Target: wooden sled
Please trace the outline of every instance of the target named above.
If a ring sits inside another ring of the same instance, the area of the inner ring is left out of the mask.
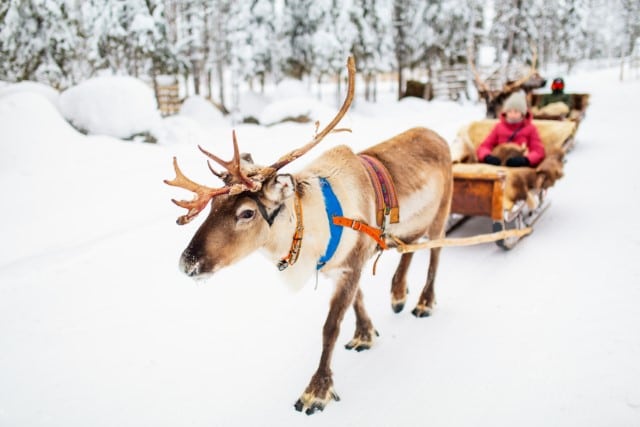
[[[454,185],[450,220],[447,232],[452,231],[471,217],[478,216],[489,217],[492,221],[492,232],[530,228],[548,207],[547,193],[548,187],[542,188],[527,186],[523,193],[521,184],[524,179],[532,182],[530,174],[537,174],[536,168],[513,168],[477,163],[475,157],[475,149],[487,136],[498,120],[487,120],[476,121],[461,129],[452,147]],[[571,121],[534,120],[534,125],[537,127],[548,156],[557,155],[562,159],[565,152],[572,146],[577,124]],[[517,235],[498,240],[497,245],[504,249],[512,249],[523,236]]]
[[[533,114],[534,119],[543,120],[567,120],[574,121],[578,126],[583,119],[584,119],[589,102],[590,95],[583,93],[570,93],[569,95],[572,108],[567,114],[559,115],[551,115],[538,112]],[[540,105],[544,95],[539,93],[531,94],[530,104],[535,107]]]

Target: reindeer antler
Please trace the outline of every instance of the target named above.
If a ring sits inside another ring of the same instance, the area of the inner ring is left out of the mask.
[[[323,140],[326,135],[333,131],[335,127],[345,115],[351,104],[354,96],[355,88],[355,74],[356,72],[354,59],[350,56],[347,61],[348,77],[348,85],[347,94],[343,104],[337,114],[333,119],[323,130],[316,134],[313,140],[301,147],[290,152],[283,156],[270,166],[264,169],[265,176],[272,174],[276,171],[305,154]],[[348,129],[335,129],[336,132],[343,131],[348,131]]]
[[[536,64],[537,60],[537,50],[536,45],[532,44],[530,45],[532,52],[532,58],[531,65],[528,72],[522,77],[516,81],[506,84],[503,89],[503,92],[512,92],[520,88],[537,70]]]
[[[172,202],[179,206],[188,210],[187,214],[179,217],[176,222],[181,226],[191,221],[198,213],[204,209],[209,201],[215,196],[231,192],[231,187],[212,188],[198,184],[186,177],[179,168],[176,157],[173,157],[173,166],[177,177],[172,180],[163,180],[166,184],[186,189],[195,193],[195,198],[190,201],[179,201],[172,198]]]
[[[478,70],[476,69],[475,62],[473,58],[474,53],[469,45],[467,51],[467,58],[473,74],[475,83],[479,92],[483,91],[489,94],[490,90],[488,86],[480,77]]]
[[[249,189],[252,190],[256,190],[260,183],[253,180],[244,174],[240,165],[240,157],[237,139],[235,131],[233,129],[232,134],[234,150],[234,154],[232,160],[228,161],[223,160],[199,146],[200,151],[220,165],[226,168],[231,176],[237,179]],[[209,169],[217,176],[223,179],[224,175],[217,172],[212,168],[208,161]]]
[[[317,132],[313,140],[298,149],[294,150],[282,157],[271,166],[259,169],[256,173],[251,173],[251,177],[247,176],[242,170],[240,162],[240,156],[235,130],[233,136],[234,156],[229,162],[223,160],[199,146],[200,151],[227,170],[227,174],[216,172],[208,161],[207,163],[212,173],[225,181],[226,185],[221,188],[212,188],[195,183],[186,177],[178,166],[177,159],[173,157],[173,163],[176,176],[173,180],[163,180],[166,184],[186,189],[196,194],[192,201],[179,201],[172,199],[175,204],[188,210],[187,214],[179,217],[177,223],[181,225],[188,223],[203,210],[211,199],[219,195],[226,194],[234,195],[247,191],[255,192],[260,190],[264,181],[287,164],[303,155],[323,140],[325,136],[331,132],[345,131],[349,129],[334,129],[346,113],[353,100],[355,88],[355,65],[353,57],[349,57],[347,62],[348,74],[348,92],[341,108],[332,121],[321,131]]]

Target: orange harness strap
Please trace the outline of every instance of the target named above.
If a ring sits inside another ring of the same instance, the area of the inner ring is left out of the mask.
[[[363,222],[341,216],[333,216],[332,219],[334,224],[337,225],[350,228],[364,233],[368,235],[375,240],[382,249],[386,250],[388,247],[384,239],[382,238],[383,230],[369,226],[369,225]]]

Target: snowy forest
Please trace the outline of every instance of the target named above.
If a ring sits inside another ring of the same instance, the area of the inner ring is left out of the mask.
[[[466,64],[470,52],[477,56],[477,46],[490,46],[501,54],[494,60],[504,66],[516,61],[526,63],[532,59],[532,45],[536,48],[538,67],[549,63],[564,64],[569,70],[578,59],[625,58],[634,52],[640,33],[640,0],[496,0],[489,2],[477,0],[256,0],[241,2],[229,0],[4,0],[0,6],[0,80],[11,82],[30,80],[46,83],[58,89],[64,89],[103,72],[130,75],[155,83],[160,75],[180,76],[189,93],[202,94],[224,106],[228,102],[225,87],[244,84],[256,91],[262,90],[266,81],[278,81],[285,77],[321,82],[344,74],[344,60],[350,54],[355,57],[358,69],[368,85],[383,73],[395,73],[401,86],[403,73],[413,70],[432,70],[457,64]]]

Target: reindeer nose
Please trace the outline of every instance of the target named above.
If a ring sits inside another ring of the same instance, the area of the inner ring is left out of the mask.
[[[182,255],[180,259],[179,266],[180,270],[186,274],[187,276],[192,277],[199,275],[201,271],[201,263],[197,257],[185,250]]]
[[[200,266],[199,261],[195,263],[190,265],[188,264],[183,264],[182,266],[182,270],[187,276],[192,277],[199,275],[200,271]]]

